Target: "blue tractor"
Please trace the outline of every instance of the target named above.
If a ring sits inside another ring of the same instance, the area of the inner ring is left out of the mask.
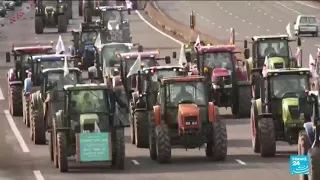
[[[309,165],[309,170],[308,174],[301,174],[299,178],[301,180],[319,180],[320,178],[320,140],[319,141],[320,133],[319,135],[320,129],[319,104],[318,96],[317,93],[311,93],[309,96],[309,100],[313,108],[313,114],[310,122],[305,122],[304,125],[305,130],[304,130],[299,133],[298,146],[298,155],[305,155],[309,156],[310,160]]]
[[[73,41],[73,45],[69,48],[71,55],[78,59],[79,59],[80,65],[79,63],[79,68],[82,70],[86,70],[90,67],[94,65],[95,57],[95,51],[94,44],[100,30],[100,25],[99,25],[94,22],[84,22],[80,24],[80,31],[76,30],[72,30]]]

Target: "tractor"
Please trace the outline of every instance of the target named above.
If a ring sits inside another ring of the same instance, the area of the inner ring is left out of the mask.
[[[58,28],[58,33],[63,33],[67,32],[68,22],[69,24],[69,19],[71,19],[70,14],[72,14],[72,6],[70,7],[69,8],[68,4],[72,4],[68,1],[64,0],[53,0],[49,1],[45,0],[35,0],[36,11],[35,12],[35,33],[37,34],[41,34],[44,32],[44,28]]]
[[[9,69],[8,74],[7,72],[8,84],[8,91],[9,107],[10,113],[14,116],[22,116],[23,114],[22,92],[23,90],[24,81],[27,76],[27,75],[26,71],[29,69],[28,64],[29,64],[28,59],[33,55],[37,54],[41,54],[52,53],[52,46],[35,46],[15,47],[13,44],[12,51],[10,52],[6,52],[6,61],[8,64],[11,60],[11,56],[13,56],[14,62],[14,67]]]
[[[320,133],[319,124],[320,119],[319,112],[319,104],[318,93],[313,94],[310,90],[309,95],[309,101],[311,104],[313,111],[312,117],[310,122],[305,122],[303,126],[305,129],[301,131],[300,131],[299,135],[298,144],[298,155],[300,155],[309,156],[310,160],[309,169],[309,174],[300,174],[299,177],[300,180],[316,180],[320,178],[320,172],[318,167],[320,166],[320,154],[319,131]]]
[[[293,40],[287,35],[273,35],[269,36],[252,36],[252,45],[251,49],[252,53],[252,57],[250,57],[250,50],[248,47],[248,43],[246,39],[244,42],[244,56],[246,60],[246,64],[248,72],[248,77],[250,81],[252,88],[252,95],[253,99],[260,99],[260,94],[259,83],[262,77],[261,73],[263,68],[266,60],[268,63],[268,68],[272,69],[285,68],[289,67],[294,68],[301,67],[302,63],[301,42],[301,40],[298,36],[297,40]],[[292,51],[289,43],[293,41],[297,41],[298,51],[296,55],[293,57],[291,53]]]
[[[214,102],[216,106],[221,107],[232,107],[232,114],[238,117],[250,117],[251,93],[251,89],[249,81],[247,79],[247,72],[244,66],[242,61],[236,58],[235,54],[237,53],[235,45],[207,45],[197,48],[197,66],[198,74],[207,78],[207,80],[211,82],[210,86],[207,88],[211,94],[210,99]],[[186,57],[188,62],[192,61],[190,52],[186,52]]]
[[[286,68],[284,69],[263,69],[263,78],[260,82],[260,88],[265,90],[260,92],[260,98],[252,101],[251,110],[251,117],[252,143],[253,151],[256,153],[260,153],[261,157],[274,157],[276,154],[276,141],[284,141],[291,145],[298,143],[299,132],[304,129],[303,124],[310,121],[312,107],[311,108],[308,102],[308,98],[306,91],[310,91],[310,85],[309,81],[311,73],[309,69],[305,68]]]
[[[209,99],[210,94],[205,90],[208,83],[207,78],[202,76],[185,76],[183,77],[173,77],[165,78],[161,80],[159,93],[156,104],[153,108],[154,113],[153,118],[149,122],[149,143],[150,159],[159,161],[157,163],[169,163],[171,160],[171,149],[175,148],[192,149],[199,148],[206,144],[205,154],[210,160],[217,161],[224,161],[227,156],[227,132],[225,123],[220,119],[219,110]]]
[[[124,169],[125,159],[125,154],[124,125],[121,119],[114,118],[110,113],[111,108],[109,102],[109,96],[111,89],[108,89],[106,84],[84,84],[80,85],[72,85],[64,86],[64,90],[65,94],[64,99],[64,109],[56,112],[53,121],[53,126],[51,132],[51,136],[50,140],[53,145],[50,150],[53,154],[54,161],[61,172],[67,172],[69,168],[68,157],[75,156],[78,163],[99,162],[111,162],[114,167],[120,170]]]
[[[87,70],[89,67],[94,65],[95,55],[95,51],[94,44],[99,32],[100,28],[99,24],[93,23],[81,23],[80,25],[81,31],[73,30],[72,31],[73,40],[72,38],[73,45],[70,48],[71,55],[81,60],[81,70]]]
[[[63,91],[64,85],[76,84],[80,84],[81,80],[81,71],[77,68],[68,68],[69,72],[65,77],[64,74],[64,68],[47,68],[42,70],[39,78],[41,83],[40,82],[40,87],[37,88],[38,90],[31,94],[30,101],[30,109],[29,107],[30,115],[30,136],[32,141],[36,144],[46,144],[46,138],[45,133],[47,129],[48,124],[52,124],[51,119],[53,115],[49,113],[54,109],[60,108],[64,107],[60,105],[59,106],[51,107],[54,103],[54,99],[50,99],[51,91],[52,90],[59,92]]]
[[[78,8],[79,12],[79,16],[83,16],[83,21],[86,22],[92,22],[92,17],[95,16],[99,16],[100,13],[99,8],[100,5],[99,0],[79,0],[79,4]]]
[[[129,43],[131,43],[132,42],[132,38],[131,34],[129,21],[125,18],[125,16],[123,12],[127,9],[121,6],[102,6],[104,7],[100,7],[100,11],[101,11],[99,23],[100,23],[102,27],[101,36],[102,39],[106,41],[102,43],[118,42]]]
[[[130,107],[129,112],[129,118],[131,133],[131,143],[136,145],[139,148],[149,148],[148,130],[147,132],[149,126],[148,119],[150,119],[153,114],[153,106],[156,104],[159,87],[159,81],[163,78],[179,76],[184,75],[184,71],[183,67],[179,66],[152,66],[154,67],[144,68],[137,73],[136,80],[136,87],[131,87],[133,88],[132,97],[129,102]]]

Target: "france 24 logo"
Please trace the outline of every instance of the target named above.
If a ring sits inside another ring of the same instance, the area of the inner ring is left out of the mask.
[[[310,157],[306,155],[299,155],[295,156],[290,156],[290,172],[292,175],[309,174],[309,167]]]

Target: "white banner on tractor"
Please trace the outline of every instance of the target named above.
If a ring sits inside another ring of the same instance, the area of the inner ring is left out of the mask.
[[[232,28],[230,28],[230,36],[229,43],[230,45],[234,45],[235,43],[235,30]]]

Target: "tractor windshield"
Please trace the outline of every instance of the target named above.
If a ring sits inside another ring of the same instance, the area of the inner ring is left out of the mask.
[[[63,60],[59,60],[43,61],[39,61],[35,63],[34,62],[33,69],[34,67],[34,72],[32,72],[38,74],[42,71],[41,70],[49,68],[62,68],[64,65],[64,60],[62,59]],[[72,67],[74,66],[73,61],[68,60],[68,67]]]
[[[289,53],[288,40],[282,39],[267,39],[269,40],[264,40],[259,42],[259,55],[260,57],[264,57],[272,53],[275,53],[277,56],[282,57],[289,57]]]
[[[310,89],[309,86],[309,79],[308,75],[292,74],[284,75],[272,76],[270,79],[270,86],[271,94],[273,98],[282,98],[284,94],[288,92],[292,92],[297,93],[305,91]]]
[[[155,59],[156,58],[150,57],[146,58],[142,58],[141,61],[141,65],[142,63],[144,68],[148,68],[153,66],[157,66],[159,65]],[[129,72],[130,70],[130,69],[135,62],[136,61],[136,57],[135,59],[126,59],[122,62],[125,63],[126,63],[126,72]]]
[[[63,90],[64,85],[73,85],[78,83],[79,81],[78,76],[78,72],[76,71],[69,71],[69,75],[68,73],[65,77],[63,71],[55,71],[51,72],[48,72],[47,78],[48,78],[46,90],[47,91],[53,88],[57,87],[58,90]]]
[[[109,113],[109,103],[108,96],[105,90],[92,90],[88,89],[90,90],[79,90],[71,91],[71,97],[70,102],[71,100],[70,106],[70,110],[71,114],[105,114],[105,115]],[[100,120],[105,120],[103,119],[102,119]]]
[[[161,69],[163,70],[156,70],[156,72],[151,74],[152,78],[151,76],[152,81],[157,82],[158,82],[158,79],[166,78],[168,77],[172,77],[179,76],[181,73],[181,71],[177,70],[175,71],[171,69],[165,69],[167,70]]]
[[[97,36],[98,34],[98,32],[94,31],[90,31],[92,32],[82,32],[81,35],[81,39],[82,43],[87,44],[94,44]]]
[[[231,52],[209,52],[211,53],[206,53],[203,55],[203,59],[204,67],[213,68],[211,69],[218,68],[225,68],[228,70],[232,71],[233,67],[232,63],[233,59],[233,53]]]
[[[102,60],[106,62],[106,66],[109,67],[111,67],[110,62],[110,60],[121,60],[117,57],[116,53],[125,53],[130,51],[128,50],[130,50],[128,46],[124,44],[115,44],[113,45],[108,45],[103,47],[101,55],[102,56]],[[103,63],[102,61],[101,64]]]
[[[167,98],[166,96],[167,101],[167,105],[170,107],[176,107],[182,102],[192,102],[200,106],[206,105],[206,103],[205,84],[202,82],[176,82],[167,86]]]

